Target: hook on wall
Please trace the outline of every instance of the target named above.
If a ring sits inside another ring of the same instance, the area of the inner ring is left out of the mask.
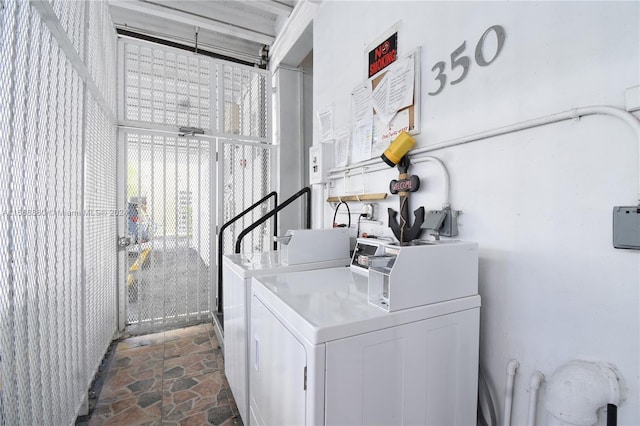
[[[195,52],[197,55],[198,51],[198,41],[199,27],[197,26],[195,26]]]

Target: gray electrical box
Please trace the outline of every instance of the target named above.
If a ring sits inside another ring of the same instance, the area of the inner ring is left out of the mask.
[[[613,209],[613,245],[615,248],[634,249],[640,250],[640,206],[615,206]]]
[[[457,217],[462,212],[453,210],[449,207],[447,207],[442,210],[436,210],[428,211],[424,222],[421,228],[433,231],[440,236],[453,237],[458,235]]]

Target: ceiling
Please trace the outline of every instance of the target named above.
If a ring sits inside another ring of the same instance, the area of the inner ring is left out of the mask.
[[[109,0],[112,18],[118,30],[129,32],[195,48],[197,30],[197,46],[199,50],[204,50],[220,55],[254,64],[260,62],[260,51],[263,46],[272,46],[278,31],[290,15],[297,0],[153,0]]]

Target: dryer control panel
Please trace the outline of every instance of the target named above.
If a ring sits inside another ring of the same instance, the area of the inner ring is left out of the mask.
[[[368,257],[368,295],[369,303],[389,312],[476,295],[478,286],[478,247],[476,243],[456,240],[439,240],[437,241],[415,241],[408,245],[401,246],[396,243],[388,243],[382,247],[381,253]]]
[[[370,257],[377,256],[383,253],[385,244],[389,244],[392,242],[370,238],[358,238],[356,244],[352,257],[351,264],[351,271],[364,275],[368,275],[370,264]]]

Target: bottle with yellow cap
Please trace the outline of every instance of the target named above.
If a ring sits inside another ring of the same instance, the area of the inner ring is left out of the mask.
[[[415,145],[415,141],[409,134],[404,131],[402,131],[391,143],[381,156],[382,160],[391,167],[396,166],[400,161]]]

